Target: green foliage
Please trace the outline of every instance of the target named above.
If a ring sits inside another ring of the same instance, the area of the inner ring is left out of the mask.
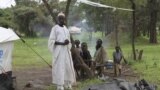
[[[0,26],[6,26],[6,25],[12,28],[15,28],[16,27],[14,23],[13,22],[13,14],[11,10],[12,9],[7,8],[5,9],[0,9]]]
[[[68,19],[68,23],[71,27],[72,26],[78,22],[80,22],[84,19],[86,18],[84,16],[81,8],[77,6],[72,5],[72,8],[71,6]],[[75,12],[80,11],[77,13]]]
[[[19,32],[25,34],[25,36],[33,37],[37,36],[38,33],[42,31],[38,31],[38,29],[37,27],[35,31],[35,26],[38,25],[42,27],[45,26],[46,29],[49,30],[53,23],[51,20],[52,20],[49,16],[49,14],[44,5],[42,4],[44,3],[39,3],[35,1],[31,0],[17,0],[16,3],[17,3],[16,7],[12,8],[14,9],[14,22],[17,24]]]
[[[19,6],[20,7],[15,7],[14,10],[14,14],[15,24],[16,22],[19,27],[19,31],[22,33],[25,33],[27,37],[28,36],[35,36],[35,33],[29,28],[30,24],[31,21],[34,20],[34,19],[37,15],[37,13],[35,9],[33,7]]]
[[[125,23],[128,28],[128,22],[130,22],[131,12],[119,10],[113,11],[113,9],[107,8],[109,9],[105,8],[102,8],[90,6],[88,5],[80,4],[80,6],[79,6],[84,13],[85,11],[85,18],[87,21],[87,25],[88,23],[89,27],[93,27],[94,29],[94,31],[100,31],[105,32],[105,36],[106,35],[115,30],[117,25],[120,25],[121,23]],[[125,8],[130,8],[130,4],[128,0],[91,0],[97,2],[98,2],[102,4],[116,7]]]
[[[159,76],[160,72],[159,71],[160,67],[158,66],[160,66],[159,57],[160,59],[159,54],[159,45],[149,45],[141,46],[141,45],[137,47],[144,50],[144,53],[143,60],[139,62],[134,62],[134,64],[132,65],[134,69],[140,73],[141,77],[142,78],[146,78],[144,79],[151,81],[149,82],[155,83],[159,85],[160,85],[159,80],[160,82],[160,78]]]
[[[122,25],[124,25],[125,29],[126,30],[128,31],[132,29],[132,12],[125,11],[119,10],[115,10],[117,11],[113,12],[113,9],[110,9],[95,7],[83,4],[80,4],[79,8],[81,8],[82,13],[85,12],[84,17],[87,21],[87,25],[88,23],[89,27],[91,27],[90,29],[94,28],[94,31],[101,31],[107,33],[107,34],[117,29],[117,26]],[[148,5],[147,0],[134,0],[136,5],[136,11],[135,9],[136,17],[136,28],[135,32],[136,37],[141,36],[141,35],[145,36],[149,35],[149,30],[148,30],[150,18],[149,17],[149,9]],[[97,2],[98,2],[102,4],[117,7],[126,8],[130,9],[131,8],[131,4],[130,0],[92,0],[90,1]],[[160,15],[158,15],[157,24],[158,22],[157,26],[159,25],[160,19]],[[160,6],[160,3],[159,5],[158,7]],[[158,8],[156,9],[160,10]],[[153,10],[152,8],[151,10]],[[130,33],[129,31],[128,33]],[[113,22],[110,22],[111,21]]]
[[[23,34],[28,37],[35,37],[37,34],[33,29],[34,26],[38,24],[43,25],[50,26],[50,28],[53,23],[51,20],[52,19],[48,16],[50,15],[45,13],[47,12],[47,13],[49,12],[45,9],[44,5],[33,0],[16,0],[16,6],[10,8],[4,9],[0,9],[0,25],[2,26],[6,25],[10,27],[11,28],[12,28],[17,31],[21,34]]]
[[[37,6],[38,2],[37,2],[34,0],[15,0],[17,6],[26,6],[30,7]]]

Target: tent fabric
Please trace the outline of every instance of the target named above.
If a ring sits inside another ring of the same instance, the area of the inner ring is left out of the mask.
[[[11,41],[12,41],[20,39],[13,31],[12,29],[8,29],[1,27],[0,28],[0,43]]]
[[[82,3],[96,7],[110,8],[114,10],[117,10],[115,9],[119,10],[130,11],[134,11],[132,9],[120,8],[106,5],[94,2],[87,0],[79,0],[76,2],[81,3]]]
[[[8,29],[6,28],[0,27],[0,74],[10,71],[12,71],[12,52],[14,44],[13,41],[20,39],[13,31],[12,29]]]
[[[12,62],[12,56],[13,44],[14,46],[13,41],[9,41],[9,42],[0,43],[0,74],[4,73],[5,72],[12,71],[12,64],[11,66]]]

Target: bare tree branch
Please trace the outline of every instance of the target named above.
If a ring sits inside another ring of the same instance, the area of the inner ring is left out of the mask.
[[[46,0],[42,0],[45,6],[51,15],[54,22],[57,23],[56,17],[52,11],[52,10],[47,1]]]

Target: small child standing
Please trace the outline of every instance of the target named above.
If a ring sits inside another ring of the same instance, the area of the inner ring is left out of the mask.
[[[119,77],[121,75],[121,71],[122,67],[121,63],[123,56],[122,52],[121,51],[119,46],[116,46],[115,49],[117,51],[113,52],[114,68],[114,72],[115,76],[118,76],[118,70],[119,72]]]

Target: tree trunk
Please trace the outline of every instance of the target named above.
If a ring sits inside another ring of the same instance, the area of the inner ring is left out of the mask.
[[[116,23],[115,30],[115,34],[116,42],[116,46],[119,46],[118,37],[118,30],[117,25]]]
[[[119,46],[118,35],[118,21],[116,17],[117,17],[117,12],[114,12],[114,21],[115,29],[114,27],[115,31],[115,40],[116,46]]]
[[[25,18],[24,22],[25,20],[24,25],[23,23],[20,27],[20,29],[24,30],[25,35],[28,37],[36,37],[36,33],[30,28],[30,23],[31,21],[28,17],[26,18]]]
[[[68,19],[69,9],[71,4],[71,0],[67,0],[66,11],[65,9],[66,21],[66,25],[68,22],[67,17]]]
[[[150,31],[150,43],[157,43],[157,37],[156,28],[157,16],[157,12],[152,12],[151,14],[150,25],[150,29],[149,27]]]
[[[133,55],[133,59],[136,60],[136,56],[135,47],[135,34],[136,28],[135,27],[136,23],[135,20],[136,22],[135,12],[136,6],[134,0],[130,0],[130,3],[131,1],[133,11],[132,14],[133,23],[132,24],[132,49]]]
[[[140,50],[138,58],[138,60],[141,60],[143,55],[143,50]]]
[[[45,6],[49,12],[52,17],[53,21],[53,22],[57,23],[56,17],[52,11],[52,10],[47,1],[46,0],[42,0]]]
[[[136,28],[136,37],[142,36],[141,35],[141,34],[140,30],[137,30]]]
[[[158,9],[157,5],[158,7],[157,2],[158,4],[157,0],[149,0],[148,5],[149,3],[150,15],[150,19],[149,26],[150,40],[149,38],[150,43],[157,43],[157,35],[156,30],[157,16],[158,12],[157,7]]]

